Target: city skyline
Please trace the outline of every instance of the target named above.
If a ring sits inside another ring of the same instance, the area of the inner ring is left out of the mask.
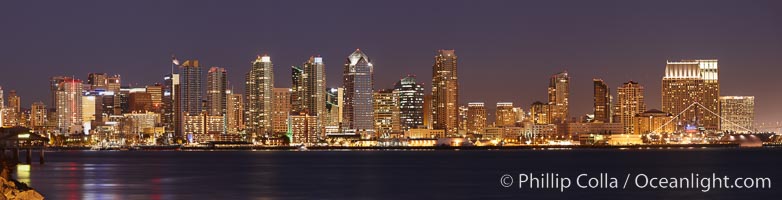
[[[172,52],[182,58],[201,60],[203,68],[211,66],[225,66],[229,75],[229,81],[236,91],[243,91],[242,76],[248,69],[247,60],[258,54],[269,53],[280,66],[297,65],[311,55],[323,55],[329,88],[341,86],[341,62],[345,54],[356,48],[366,51],[377,65],[375,89],[392,88],[395,81],[409,74],[417,74],[429,95],[432,83],[426,78],[430,72],[432,52],[438,49],[456,49],[460,57],[459,103],[479,101],[492,105],[496,102],[513,102],[527,110],[532,101],[545,100],[546,77],[566,69],[571,75],[570,118],[592,112],[592,78],[602,78],[610,89],[632,80],[646,86],[648,108],[661,109],[660,79],[664,74],[664,61],[676,61],[686,59],[719,59],[722,71],[720,96],[756,96],[756,124],[780,121],[780,107],[773,103],[782,100],[782,94],[775,92],[781,81],[775,79],[777,59],[774,52],[780,52],[779,25],[780,18],[770,17],[779,6],[779,2],[761,2],[740,5],[724,2],[710,2],[709,6],[699,8],[698,3],[684,2],[679,9],[664,4],[638,3],[631,5],[602,8],[598,5],[582,5],[608,14],[587,15],[574,8],[563,8],[574,13],[549,19],[561,25],[548,25],[542,21],[524,22],[524,16],[548,16],[537,11],[527,14],[501,14],[504,8],[492,6],[477,6],[474,14],[467,11],[473,3],[462,2],[447,6],[447,10],[436,10],[431,13],[423,12],[437,3],[426,2],[416,8],[404,7],[399,9],[412,13],[410,17],[390,18],[387,11],[379,11],[382,15],[359,20],[368,27],[367,31],[379,35],[358,36],[335,27],[322,34],[310,37],[277,35],[260,32],[260,39],[243,34],[254,29],[245,30],[224,44],[216,44],[207,40],[221,38],[227,34],[213,33],[196,33],[192,36],[177,35],[178,31],[154,27],[166,24],[192,23],[205,18],[186,19],[175,17],[157,22],[155,17],[168,16],[167,12],[154,10],[135,24],[127,25],[143,35],[103,45],[112,36],[121,36],[114,27],[96,32],[106,36],[93,38],[97,43],[77,34],[94,30],[83,25],[103,21],[92,18],[59,35],[23,44],[12,40],[16,38],[32,38],[39,25],[50,25],[54,22],[39,21],[47,17],[9,21],[9,25],[19,31],[1,39],[9,47],[3,49],[2,55],[19,55],[1,58],[0,66],[14,67],[17,72],[0,74],[0,85],[6,90],[16,90],[22,100],[21,107],[28,108],[35,101],[51,102],[45,88],[50,76],[74,76],[84,80],[87,73],[98,72],[122,75],[124,87],[129,83],[139,87],[159,82],[160,76],[170,71],[169,56]],[[460,33],[469,30],[460,28],[436,30],[445,26],[432,23],[447,17],[425,18],[446,13],[464,14],[451,18],[496,38],[479,38]],[[6,13],[25,12],[35,13],[47,11],[31,11],[34,3],[19,3],[20,10],[10,10]],[[319,25],[308,21],[307,15],[290,19],[293,24]],[[258,18],[232,15],[223,19],[251,22]],[[505,85],[515,86],[507,94],[481,88],[497,88]],[[237,28],[243,24],[222,25],[204,24],[204,28]],[[617,30],[627,30],[621,37],[598,35]],[[641,32],[664,32],[676,28],[675,34],[666,33],[661,36],[650,36]],[[531,28],[524,29],[499,26],[518,22]],[[289,87],[288,79],[276,79],[275,87]],[[594,28],[581,30],[578,22],[594,22]],[[620,18],[606,18],[617,14],[628,14],[634,23]],[[551,2],[526,5],[530,8],[551,7]],[[102,13],[109,19],[123,19],[122,14]],[[277,67],[274,74],[283,75],[289,72],[287,67]],[[60,50],[71,46],[72,42],[79,42],[81,48],[65,51]],[[271,26],[279,28],[288,23],[282,21],[270,21]],[[331,16],[327,21],[342,21],[348,16]],[[399,30],[397,36],[378,33],[388,30]],[[270,8],[285,8],[294,6],[280,3]],[[338,2],[325,8],[335,9],[345,2]],[[192,6],[198,10],[207,7],[196,2]],[[666,23],[672,18],[681,19],[681,23]],[[317,3],[303,9],[302,13],[317,7]],[[652,13],[664,7],[668,14]],[[394,6],[377,3],[366,7]],[[492,120],[493,106],[486,106]],[[404,40],[410,38],[424,41],[413,43]],[[754,29],[744,29],[748,20]],[[417,29],[423,25],[435,26],[427,29]],[[766,80],[771,83],[759,84],[757,79]],[[163,34],[160,40],[149,35]],[[126,5],[140,10],[142,5]],[[479,23],[491,19],[499,23]],[[232,8],[248,5],[223,5]],[[586,19],[578,19],[579,14],[584,14]],[[383,28],[376,24],[390,24]],[[88,14],[101,14],[91,10]],[[95,7],[112,7],[99,4]],[[81,16],[69,16],[62,20]],[[390,45],[391,41],[401,41]]]

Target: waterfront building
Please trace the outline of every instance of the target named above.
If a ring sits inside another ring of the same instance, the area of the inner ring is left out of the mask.
[[[209,115],[216,116],[220,116],[226,114],[228,93],[226,93],[228,88],[227,87],[228,82],[227,79],[227,72],[225,68],[217,67],[211,67],[207,73],[207,82],[206,97],[208,106],[207,110]]]
[[[202,86],[201,69],[198,60],[186,60],[180,67],[180,90],[179,94],[180,104],[180,114],[185,115],[192,115],[190,116],[200,115],[202,108]]]
[[[123,111],[121,105],[121,97],[119,96],[121,91],[121,78],[118,74],[113,76],[109,76],[106,80],[107,84],[106,82],[107,91],[112,93],[113,94],[112,101],[110,101],[114,104],[111,106],[113,110],[113,114],[118,115],[122,114]]]
[[[69,78],[65,78],[57,84],[58,88],[56,94],[57,105],[56,109],[57,123],[57,127],[62,134],[67,134],[80,133],[83,129],[82,118],[83,120],[82,111],[82,81],[78,79]]]
[[[317,132],[318,127],[317,120],[317,116],[310,116],[305,113],[302,113],[298,115],[292,115],[288,118],[290,126],[290,130],[288,131],[291,135],[291,143],[296,144],[312,144],[320,142],[319,134]]]
[[[432,97],[434,97],[430,94],[426,94],[425,96],[424,94],[423,109],[423,126],[426,128],[431,129],[433,128],[432,124],[433,120],[433,112]]]
[[[610,89],[605,82],[601,79],[593,79],[593,91],[594,107],[593,105],[594,122],[598,122],[609,123],[614,122],[610,119],[612,118],[611,109],[611,96]]]
[[[89,86],[89,90],[107,90],[108,88],[108,75],[105,73],[89,73],[88,76],[87,83]]]
[[[719,98],[720,94],[718,60],[715,59],[711,60],[684,60],[676,62],[667,62],[665,71],[665,75],[662,80],[662,111],[670,113],[674,115],[682,114],[677,120],[677,124],[697,125],[708,130],[717,131],[720,127],[720,122],[719,117],[711,113],[720,113]],[[707,109],[693,109],[689,106],[696,102],[701,104]]]
[[[361,51],[357,48],[346,60],[343,75],[343,84],[345,89],[343,115],[343,126],[347,129],[353,130],[365,137],[370,137],[374,135],[373,110],[373,81],[374,67],[369,58]]]
[[[635,128],[634,117],[638,114],[643,112],[647,109],[644,100],[644,88],[636,82],[630,81],[625,83],[621,86],[617,88],[617,93],[618,99],[617,104],[619,119],[619,123],[623,124],[624,130],[623,134],[629,134],[634,132]]]
[[[342,103],[344,91],[342,88],[328,88],[327,90],[326,111],[325,126],[328,127],[339,129],[339,127],[342,122]]]
[[[301,99],[303,111],[313,116],[317,116],[318,120],[318,127],[322,127],[325,121],[327,97],[326,94],[326,81],[325,66],[323,62],[323,58],[319,56],[312,56],[302,65],[301,90]],[[320,131],[322,128],[317,128],[318,134],[322,134]]]
[[[272,118],[273,133],[282,135],[288,131],[288,117],[291,113],[291,109],[290,99],[292,95],[291,88],[273,88],[273,105],[274,105],[271,118]]]
[[[676,129],[676,124],[672,121],[674,116],[672,114],[661,111],[656,109],[652,109],[644,112],[636,114],[633,119],[634,119],[634,131],[626,134],[628,134],[666,133],[674,133]]]
[[[724,132],[739,133],[746,133],[754,131],[755,107],[755,96],[721,96],[720,99],[721,130]]]
[[[459,93],[457,68],[458,58],[454,50],[438,50],[432,72],[432,126],[434,129],[445,130],[446,135],[450,136],[458,134],[459,123],[458,94]]]
[[[128,98],[128,112],[131,113],[154,112],[154,105],[152,101],[152,96],[150,93],[146,92],[139,91],[137,92],[133,92],[129,93]]]
[[[400,80],[395,85],[395,89],[399,95],[399,101],[398,99],[400,113],[399,116],[402,130],[404,131],[424,125],[424,89],[422,84],[416,82],[415,76],[408,75]]]
[[[395,90],[386,89],[375,92],[373,96],[374,100],[374,129],[379,135],[379,137],[388,138],[393,133],[401,132],[400,112],[399,101],[399,93]]]
[[[273,66],[271,59],[267,54],[263,56],[259,56],[252,62],[252,66],[246,77],[246,90],[245,94],[246,98],[245,105],[245,123],[247,133],[254,137],[259,136],[266,135],[273,132],[272,121],[273,104],[272,103],[274,83]]]
[[[467,134],[481,134],[484,129],[487,125],[487,114],[486,109],[483,102],[472,102],[468,104],[467,119]]]
[[[182,115],[178,114],[179,110],[179,105],[180,99],[178,98],[179,88],[179,74],[172,74],[164,75],[164,89],[162,98],[163,102],[163,110],[162,121],[168,134],[174,136],[178,138],[182,138],[181,123],[181,116]]]
[[[550,108],[550,115],[551,123],[564,123],[567,121],[569,105],[569,82],[570,78],[566,70],[551,76],[548,89],[548,97]]]
[[[234,93],[230,89],[226,93],[228,97],[226,99],[226,132],[234,134],[244,130],[244,102],[243,95]]]
[[[36,102],[31,105],[30,116],[30,128],[34,130],[35,131],[43,130],[44,128],[47,124],[47,112],[46,105],[42,102]]]
[[[458,135],[461,136],[465,136],[468,131],[467,127],[469,122],[468,117],[468,107],[466,106],[459,106],[458,109]],[[451,134],[446,136],[451,137]]]
[[[303,89],[304,85],[303,80],[303,66],[291,66],[292,74],[291,73],[292,84],[290,98],[290,103],[291,107],[290,114],[297,114],[303,111]]]
[[[499,102],[497,103],[496,104],[496,109],[495,114],[496,112],[495,126],[500,127],[515,126],[517,119],[517,113],[514,109],[513,104],[512,102]]]

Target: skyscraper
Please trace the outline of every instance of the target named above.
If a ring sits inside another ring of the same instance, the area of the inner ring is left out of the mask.
[[[373,96],[374,100],[374,129],[381,137],[388,136],[392,133],[400,132],[401,130],[400,116],[399,115],[400,111],[399,106],[399,95],[398,91],[387,89],[375,92]]]
[[[107,84],[106,82],[107,91],[108,91],[112,92],[113,96],[113,101],[111,101],[115,104],[112,106],[113,110],[113,114],[118,115],[122,114],[123,111],[121,105],[120,93],[121,87],[121,77],[118,75],[113,75],[115,76],[111,76],[106,79]]]
[[[5,117],[2,115],[5,115],[5,104],[3,90],[1,86],[0,88],[0,127],[4,127],[5,125],[4,126],[5,121]]]
[[[369,136],[374,134],[373,110],[373,65],[368,57],[358,49],[347,57],[343,73],[343,84],[345,89],[343,115],[343,124],[346,129],[354,130],[358,133],[362,133],[363,136]]]
[[[685,60],[677,62],[667,62],[665,74],[662,80],[662,111],[670,113],[675,116],[682,112],[677,124],[683,124],[698,125],[703,127],[708,130],[718,130],[720,126],[720,118],[712,113],[720,114],[719,99],[720,88],[718,77],[719,72],[718,67],[718,60],[714,60]],[[698,102],[707,108],[708,110],[696,106],[686,109],[695,102]]]
[[[459,124],[458,115],[458,94],[459,92],[458,87],[457,64],[458,58],[454,50],[438,50],[438,53],[435,57],[435,64],[433,65],[432,94],[432,125],[434,129],[445,130],[446,135],[451,136],[458,134],[458,128]]]
[[[611,116],[611,101],[610,90],[609,88],[602,79],[593,79],[594,94],[593,99],[594,97],[594,105],[593,109],[594,119],[595,122],[612,123]]]
[[[244,129],[244,102],[243,95],[241,94],[234,93],[230,90],[226,92],[228,96],[226,99],[226,128],[228,133],[237,133]]]
[[[161,113],[163,108],[163,88],[164,86],[158,83],[155,84],[146,86],[146,91],[150,96],[151,101],[152,105],[152,111],[157,113]]]
[[[180,91],[179,95],[180,103],[180,111],[182,115],[193,115],[191,116],[199,115],[202,110],[202,96],[201,92],[202,88],[201,69],[198,60],[186,60],[180,67]]]
[[[473,102],[469,103],[468,102],[467,121],[468,121],[467,126],[467,134],[479,134],[483,133],[486,127],[487,123],[487,114],[486,109],[483,102]]]
[[[274,105],[271,118],[272,118],[273,133],[278,134],[283,134],[287,132],[288,126],[288,116],[291,115],[291,106],[290,102],[291,94],[291,88],[273,88],[273,98],[272,100]],[[298,114],[293,113],[297,116]]]
[[[635,122],[634,117],[638,114],[642,113],[646,111],[646,107],[643,94],[644,90],[643,86],[642,86],[636,82],[630,81],[625,83],[621,86],[617,88],[617,92],[618,100],[617,104],[619,119],[620,119],[619,123],[623,124],[623,129],[625,134],[635,133]]]
[[[517,117],[516,114],[517,114],[514,110],[513,103],[511,102],[499,102],[497,103],[496,104],[496,109],[495,114],[496,112],[495,126],[500,127],[515,126],[516,121]]]
[[[421,83],[416,83],[415,76],[409,75],[403,78],[394,85],[399,95],[400,118],[401,128],[404,131],[424,125],[424,89]]]
[[[344,91],[340,88],[327,88],[327,101],[326,108],[327,116],[325,120],[325,126],[334,128],[338,129],[339,125],[341,124],[342,114],[342,109],[341,104],[343,96]]]
[[[7,114],[7,119],[6,119],[9,123],[10,126],[17,126],[21,125],[21,121],[20,118],[22,114],[21,111],[21,101],[19,96],[17,95],[15,90],[10,90],[8,97]]]
[[[304,87],[303,78],[303,66],[291,66],[292,75],[291,73],[292,84],[290,98],[290,102],[291,108],[290,112],[293,114],[299,114],[303,109],[303,85]]]
[[[250,70],[246,75],[246,93],[245,120],[247,133],[254,137],[268,134],[273,132],[272,119],[273,106],[272,102],[274,85],[273,66],[271,59],[267,54],[263,56],[259,56],[252,62],[252,66]]]
[[[62,134],[68,134],[77,133],[82,131],[82,108],[81,110],[82,102],[82,81],[78,79],[68,78],[64,78],[58,85],[58,89],[56,93],[57,99],[56,106],[57,104],[57,126]]]
[[[179,113],[179,105],[180,99],[178,98],[180,89],[179,88],[179,74],[172,74],[174,73],[164,76],[164,88],[162,100],[164,105],[163,110],[162,121],[165,126],[167,134],[172,135],[181,138],[182,134],[181,127],[181,115],[177,113]]]
[[[551,111],[550,116],[552,123],[563,123],[567,121],[569,105],[569,81],[570,79],[567,71],[566,71],[551,75],[548,91],[549,104],[551,105],[550,110]]]
[[[736,133],[746,133],[754,130],[754,121],[755,117],[754,106],[755,105],[754,96],[720,96],[720,102],[721,128],[722,131]]]
[[[226,112],[227,106],[226,102],[228,96],[226,92],[228,83],[227,78],[227,73],[225,68],[216,67],[212,67],[208,70],[207,77],[207,104],[209,105],[207,110],[209,115],[214,116],[223,116]]]
[[[31,105],[30,118],[30,123],[31,129],[35,130],[36,131],[41,130],[46,126],[47,120],[47,112],[45,104],[42,102],[36,102]]]
[[[316,116],[317,121],[316,122],[317,126],[315,130],[320,137],[325,137],[323,130],[326,117],[326,81],[325,66],[323,62],[323,58],[319,56],[311,56],[303,65],[301,98],[303,111],[308,113],[311,116]]]

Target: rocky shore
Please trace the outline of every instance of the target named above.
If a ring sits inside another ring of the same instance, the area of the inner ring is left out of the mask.
[[[45,198],[35,190],[24,183],[19,182],[10,178],[10,171],[8,165],[2,163],[2,170],[0,173],[0,200],[42,200]]]

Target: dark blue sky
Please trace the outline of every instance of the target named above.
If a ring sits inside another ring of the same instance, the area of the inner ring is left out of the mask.
[[[597,77],[605,79],[613,89],[630,79],[646,86],[646,99],[649,108],[660,108],[660,86],[666,60],[709,58],[720,59],[721,95],[755,95],[758,122],[782,121],[781,67],[782,59],[782,1],[431,1],[190,1],[8,1],[0,6],[0,84],[6,91],[16,88],[26,108],[34,101],[48,101],[47,78],[56,75],[70,75],[85,79],[88,72],[103,72],[122,75],[124,84],[144,85],[158,82],[169,69],[171,52],[181,59],[198,58],[205,67],[218,66],[226,67],[235,89],[243,89],[243,74],[249,69],[251,60],[259,53],[268,53],[274,62],[277,87],[290,86],[290,66],[300,64],[312,55],[322,55],[326,63],[328,87],[341,86],[341,74],[345,57],[359,47],[375,62],[376,89],[391,87],[394,82],[406,74],[415,74],[429,87],[433,57],[437,49],[455,49],[459,57],[460,102],[483,101],[492,107],[496,101],[511,101],[525,109],[535,100],[546,100],[546,88],[549,75],[565,69],[571,73],[571,115],[591,114],[592,100],[591,79]]]

